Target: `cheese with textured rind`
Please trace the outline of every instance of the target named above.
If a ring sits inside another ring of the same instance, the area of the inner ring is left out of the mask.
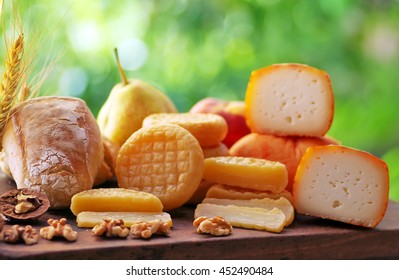
[[[331,145],[308,148],[299,165],[294,181],[293,193],[294,199],[294,206],[299,213],[321,217],[361,226],[373,228],[381,221],[384,216],[388,204],[389,188],[389,176],[387,164],[380,159],[368,153],[351,148],[342,146]]]
[[[246,106],[246,114],[247,123],[252,132],[263,134],[307,136],[323,136],[329,129],[333,120],[334,108],[334,101],[333,92],[329,76],[326,72],[307,65],[299,64],[276,64],[252,72],[250,78],[246,92],[245,102]]]
[[[244,207],[232,205],[219,205],[206,203],[202,203],[197,205],[194,216],[196,218],[203,216],[211,218],[215,216],[219,216],[230,222],[231,226],[252,229],[264,230],[277,233],[283,230],[285,223],[285,216],[283,212],[276,208],[269,210],[263,208],[253,207]]]
[[[79,213],[76,218],[77,226],[80,227],[93,227],[98,224],[99,224],[105,219],[122,219],[124,222],[124,226],[129,227],[136,223],[143,222],[148,222],[156,220],[161,220],[166,223],[172,228],[173,224],[170,214],[163,212],[99,212],[85,211]]]

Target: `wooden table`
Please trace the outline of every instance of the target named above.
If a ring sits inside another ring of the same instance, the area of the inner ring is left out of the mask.
[[[382,222],[374,229],[367,229],[333,221],[299,215],[296,216],[294,223],[278,234],[254,230],[248,230],[235,228],[232,235],[224,237],[213,237],[206,235],[196,234],[192,224],[194,207],[183,207],[171,212],[174,224],[174,228],[168,237],[155,237],[149,240],[143,240],[134,238],[120,239],[105,239],[92,236],[90,230],[78,228],[70,211],[51,211],[42,216],[38,223],[33,225],[37,229],[46,225],[46,220],[50,217],[66,217],[71,225],[80,233],[77,241],[72,243],[62,240],[48,241],[41,238],[38,244],[31,246],[20,244],[10,244],[0,243],[0,259],[147,259],[312,259],[399,259],[399,203],[390,202],[387,212]]]

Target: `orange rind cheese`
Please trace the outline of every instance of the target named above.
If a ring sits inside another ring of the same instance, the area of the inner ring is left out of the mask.
[[[286,166],[288,174],[288,181],[287,190],[292,191],[293,180],[300,160],[308,147],[334,144],[338,144],[337,140],[327,137],[306,137],[284,136],[280,136],[264,134],[252,133],[245,136],[239,140],[231,147],[229,151],[232,156],[252,157],[281,162]]]
[[[263,134],[306,136],[323,136],[329,129],[333,120],[334,110],[334,101],[333,92],[329,76],[326,72],[307,65],[299,64],[276,64],[252,72],[249,81],[246,92],[245,101],[246,107],[245,114],[248,125],[252,132]]]
[[[97,189],[93,189],[80,192],[74,195],[71,200],[71,204],[70,208],[73,214],[77,215],[81,212],[85,211],[102,212],[106,211],[111,212],[162,212],[163,206],[159,198],[149,193],[121,188],[99,188]]]
[[[143,122],[143,128],[157,124],[173,124],[181,126],[190,132],[198,141],[201,147],[210,147],[219,145],[221,141],[225,138],[228,129],[227,124],[223,117],[215,114],[205,113],[161,113],[157,114],[153,114],[146,117]]]
[[[270,161],[262,159],[243,157],[226,156],[224,157],[212,157],[204,160],[204,169],[203,178],[209,181],[221,184],[232,185],[255,190],[262,191],[269,191],[279,193],[283,191],[287,185],[288,177],[286,168],[284,164],[277,162]]]
[[[294,205],[298,213],[330,219],[364,227],[373,228],[381,221],[385,214],[388,203],[389,189],[389,176],[387,164],[380,159],[366,152],[343,146],[330,145],[308,148],[299,165],[294,181],[293,191]]]
[[[192,196],[197,189],[202,178],[204,157],[203,152],[198,142],[190,132],[180,126],[172,124],[160,124],[141,128],[137,131],[124,143],[119,152],[116,164],[116,174],[119,186],[123,188],[147,192],[156,196],[161,200],[165,211],[171,210],[179,207],[186,203]]]

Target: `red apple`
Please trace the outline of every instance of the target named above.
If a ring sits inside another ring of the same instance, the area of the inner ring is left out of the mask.
[[[250,131],[246,123],[244,112],[245,110],[245,105],[244,101],[230,101],[209,97],[203,99],[199,101],[190,109],[190,113],[210,113],[217,114],[221,116],[226,120],[228,127],[228,132],[223,142],[227,147],[231,147],[234,143],[244,136],[250,133]]]

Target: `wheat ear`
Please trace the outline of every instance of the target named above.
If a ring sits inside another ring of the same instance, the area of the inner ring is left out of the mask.
[[[24,47],[24,37],[22,32],[8,51],[8,57],[7,57],[5,70],[3,74],[3,77],[0,88],[0,139],[2,139],[3,131],[9,116],[11,110],[18,97],[18,93],[17,89],[24,71],[23,67],[21,67],[21,61],[23,53]],[[2,146],[0,142],[0,149]]]

